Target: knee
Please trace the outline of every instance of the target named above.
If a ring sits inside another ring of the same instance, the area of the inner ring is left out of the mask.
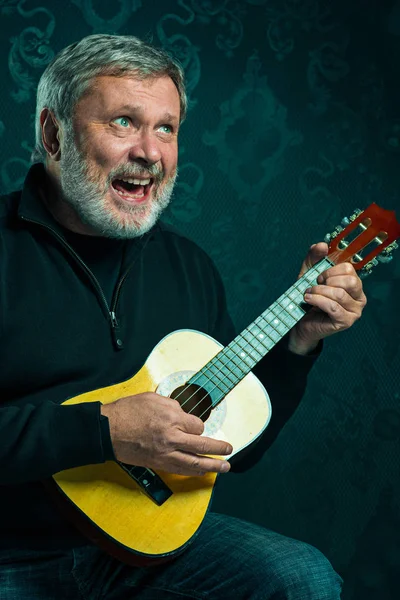
[[[327,558],[316,548],[306,543],[290,539],[285,553],[282,553],[274,567],[276,577],[275,584],[277,597],[287,600],[339,600],[342,586],[342,579],[335,571]]]

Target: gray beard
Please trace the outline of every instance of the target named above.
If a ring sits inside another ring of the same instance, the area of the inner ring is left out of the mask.
[[[136,164],[127,166],[128,171],[140,175],[141,171],[155,176],[150,204],[145,206],[126,204],[121,198],[121,208],[110,207],[105,200],[111,181],[121,170],[110,173],[105,186],[100,181],[96,182],[89,179],[86,159],[76,147],[72,132],[67,132],[63,146],[63,155],[60,173],[61,189],[65,202],[72,207],[82,223],[91,227],[97,232],[99,236],[118,239],[128,239],[142,236],[150,230],[170,203],[178,171],[160,187],[159,183],[161,174],[160,170],[153,166],[145,169]]]

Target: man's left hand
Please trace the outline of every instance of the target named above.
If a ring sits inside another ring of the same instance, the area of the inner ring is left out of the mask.
[[[289,349],[299,354],[306,354],[314,349],[318,345],[318,341],[335,333],[348,329],[360,318],[367,301],[366,297],[363,291],[362,283],[351,263],[345,262],[329,268],[319,275],[316,286],[312,287],[308,297],[303,298],[313,307],[296,325],[289,334]],[[324,241],[311,246],[308,254],[301,267],[298,279],[314,265],[328,254],[328,246]]]

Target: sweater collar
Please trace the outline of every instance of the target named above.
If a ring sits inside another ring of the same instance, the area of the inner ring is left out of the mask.
[[[43,163],[36,163],[30,167],[26,177],[24,183],[18,208],[18,217],[24,219],[31,220],[37,223],[50,227],[63,236],[63,229],[54,218],[42,200],[39,190],[43,189],[47,175],[45,168]]]

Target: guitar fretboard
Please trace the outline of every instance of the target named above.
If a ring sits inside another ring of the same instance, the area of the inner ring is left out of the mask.
[[[292,328],[307,313],[304,309],[304,293],[307,288],[316,285],[318,276],[327,269],[335,264],[325,257],[310,269],[256,319],[239,334],[196,374],[187,383],[202,385],[207,388],[211,382],[214,389],[213,400],[213,406],[219,403]]]

